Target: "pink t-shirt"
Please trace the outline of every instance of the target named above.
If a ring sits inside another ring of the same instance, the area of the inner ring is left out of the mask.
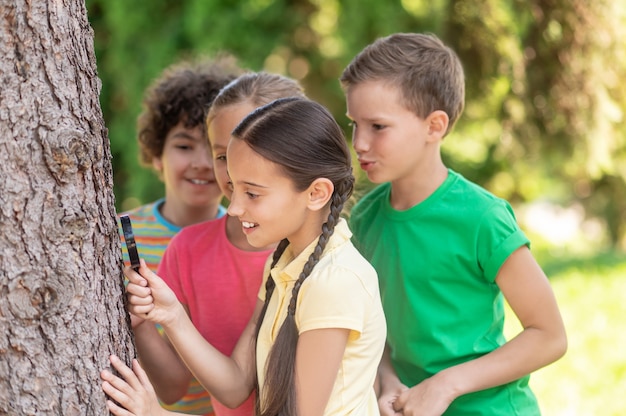
[[[159,265],[158,273],[176,294],[180,302],[188,307],[192,322],[206,340],[223,354],[230,355],[254,310],[266,260],[273,251],[269,250],[255,252],[242,250],[231,244],[226,235],[226,216],[221,218],[185,227],[171,240]],[[217,416],[250,416],[254,414],[254,394],[247,401],[236,409],[230,409],[213,399],[212,403]]]

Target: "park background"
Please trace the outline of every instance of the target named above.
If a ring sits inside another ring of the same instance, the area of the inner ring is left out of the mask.
[[[310,97],[329,107],[350,138],[343,94],[337,81],[341,71],[357,52],[378,37],[395,32],[433,32],[460,54],[466,73],[466,111],[442,147],[447,165],[514,204],[520,224],[533,241],[532,250],[551,280],[568,330],[569,350],[565,358],[533,375],[531,381],[545,415],[626,415],[626,302],[626,141],[626,3],[610,0],[354,0],[152,0],[148,1],[86,0],[89,20],[94,30],[98,70],[102,85],[100,100],[113,154],[114,188],[118,213],[162,196],[163,188],[153,172],[139,166],[135,130],[143,91],[166,66],[181,59],[227,52],[234,55],[242,68],[281,73],[301,81]],[[509,313],[507,332],[513,335],[520,327]],[[371,186],[362,175],[358,179],[360,193]]]

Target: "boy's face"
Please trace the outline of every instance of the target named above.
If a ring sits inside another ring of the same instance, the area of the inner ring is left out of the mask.
[[[212,159],[208,142],[200,126],[193,128],[187,128],[180,122],[170,130],[166,137],[161,157],[153,158],[153,166],[160,173],[165,186],[166,199],[169,205],[192,208],[199,208],[218,203],[222,195],[214,176]]]
[[[212,153],[215,176],[219,186],[227,199],[231,200],[232,189],[230,185],[230,180],[228,176],[227,167],[226,151],[231,137],[231,133],[243,118],[256,108],[248,102],[244,102],[224,107],[218,110],[208,127],[208,132]]]
[[[351,86],[346,93],[347,107],[347,115],[353,122],[352,144],[357,154],[359,163],[372,183],[395,182],[414,177],[420,173],[434,155],[432,143],[428,133],[429,129],[428,121],[422,119],[404,105],[399,88],[383,81],[373,80]]]

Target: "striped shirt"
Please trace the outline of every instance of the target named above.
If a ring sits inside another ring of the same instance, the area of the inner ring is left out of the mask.
[[[167,221],[160,213],[160,208],[166,200],[160,199],[150,204],[147,204],[125,213],[130,217],[140,258],[144,259],[147,265],[153,272],[157,272],[158,266],[167,246],[172,238],[181,228]],[[204,389],[193,376],[185,396],[172,405],[160,404],[165,409],[182,413],[197,415],[207,415],[214,416],[209,394]],[[130,264],[126,247],[122,244],[123,259],[126,266]],[[220,205],[217,217],[225,216],[226,210]],[[122,226],[118,224],[120,235],[123,240]],[[157,325],[161,334],[163,330]]]

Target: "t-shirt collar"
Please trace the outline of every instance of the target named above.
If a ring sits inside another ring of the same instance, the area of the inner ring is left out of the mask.
[[[286,282],[297,280],[310,256],[313,252],[319,240],[319,236],[307,246],[298,256],[294,258],[291,246],[288,246],[278,262],[271,271],[272,277],[277,281],[281,280]],[[325,247],[324,253],[331,251],[337,247],[350,240],[352,234],[345,219],[341,218],[335,227],[333,234]]]

